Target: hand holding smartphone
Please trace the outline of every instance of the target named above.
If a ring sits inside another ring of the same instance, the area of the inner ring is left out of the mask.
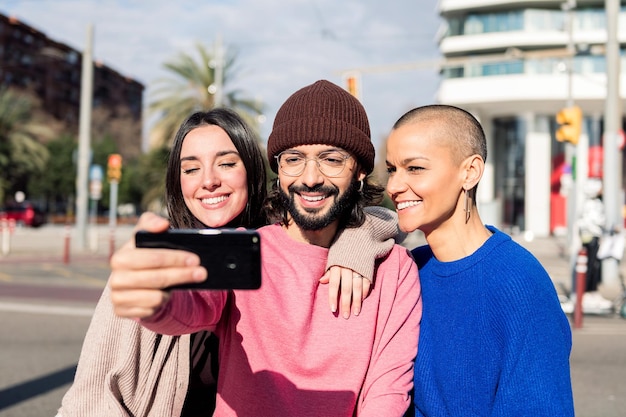
[[[206,268],[208,277],[204,282],[184,284],[169,287],[168,290],[187,289],[197,289],[201,290],[258,289],[261,285],[261,269],[260,236],[256,230],[235,229],[172,229],[159,233],[143,231],[138,231],[135,236],[136,248],[162,248],[184,250],[196,253],[200,257],[202,266]]]

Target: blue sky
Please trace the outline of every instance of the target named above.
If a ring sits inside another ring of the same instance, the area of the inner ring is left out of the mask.
[[[440,24],[436,9],[437,0],[231,0],[4,0],[0,6],[0,13],[15,17],[43,32],[50,38],[83,51],[88,24],[94,28],[93,57],[123,74],[137,79],[146,86],[145,103],[149,102],[152,82],[168,74],[162,69],[163,63],[173,58],[181,51],[192,53],[197,42],[212,47],[219,34],[226,48],[236,50],[238,70],[233,84],[247,96],[264,101],[268,110],[262,130],[263,140],[268,136],[276,112],[284,100],[296,90],[319,79],[325,79],[342,85],[341,71],[355,68],[366,69],[361,72],[362,101],[369,115],[375,145],[379,147],[391,126],[402,113],[415,106],[434,102],[439,79],[435,68],[401,69],[401,65],[434,60],[438,57],[436,34]]]

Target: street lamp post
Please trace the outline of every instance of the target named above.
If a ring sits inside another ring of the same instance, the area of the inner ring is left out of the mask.
[[[623,226],[622,208],[624,203],[624,197],[622,187],[622,152],[618,146],[619,131],[621,130],[621,112],[619,102],[620,52],[617,38],[618,18],[620,11],[620,0],[605,0],[605,8],[607,23],[606,61],[607,75],[607,88],[605,110],[603,145],[603,198],[604,202],[607,228],[621,233]],[[618,261],[612,257],[602,260],[602,284],[610,288],[619,290],[619,280]]]
[[[576,285],[576,275],[575,270],[577,255],[581,244],[578,234],[578,229],[576,225],[578,216],[578,207],[580,207],[580,196],[582,188],[583,180],[581,169],[585,159],[580,158],[582,151],[583,143],[576,145],[570,142],[566,142],[565,147],[565,159],[570,168],[571,172],[574,177],[567,195],[567,231],[569,246],[570,270],[572,274],[572,293]],[[567,89],[566,108],[573,108],[575,103],[573,89],[573,72],[574,58],[576,51],[573,36],[574,10],[576,7],[576,0],[568,0],[560,6],[566,15],[566,28],[568,39],[567,47],[568,55],[566,63],[567,81]]]
[[[79,122],[79,136],[77,170],[76,191],[76,213],[77,243],[79,247],[84,250],[87,246],[87,230],[88,192],[88,174],[90,154],[90,142],[91,118],[93,95],[93,68],[92,49],[93,27],[90,23],[87,28],[86,45],[82,57],[81,90]]]

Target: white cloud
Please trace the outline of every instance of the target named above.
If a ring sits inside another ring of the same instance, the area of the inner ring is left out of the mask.
[[[275,113],[286,98],[298,89],[322,77],[341,85],[341,70],[352,68],[369,68],[432,59],[437,56],[435,34],[439,24],[435,8],[437,0],[398,0],[387,2],[376,0],[225,0],[218,1],[116,0],[7,0],[0,7],[0,13],[12,15],[43,32],[49,37],[80,50],[84,49],[87,26],[90,22],[94,27],[94,57],[123,74],[137,79],[147,86],[145,101],[149,100],[152,81],[167,74],[162,69],[162,64],[182,51],[191,53],[196,42],[212,46],[219,32],[225,45],[238,51],[238,77],[234,85],[249,96],[263,100],[269,108],[263,134],[268,135]],[[433,102],[438,80],[434,69],[362,73],[363,103],[368,112],[376,147],[396,119],[405,111],[414,106]]]

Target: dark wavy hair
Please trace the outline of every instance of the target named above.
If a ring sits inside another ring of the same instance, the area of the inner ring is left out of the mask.
[[[217,108],[204,112],[197,112],[189,116],[180,126],[175,136],[168,160],[166,178],[166,194],[167,208],[172,228],[206,228],[191,212],[184,201],[180,184],[181,168],[180,158],[183,141],[189,132],[201,126],[214,125],[223,129],[232,141],[239,154],[246,169],[247,177],[248,201],[243,212],[232,221],[223,227],[242,227],[254,228],[259,227],[267,223],[263,210],[263,202],[267,194],[265,161],[256,136],[239,115],[232,110],[225,108]]]

